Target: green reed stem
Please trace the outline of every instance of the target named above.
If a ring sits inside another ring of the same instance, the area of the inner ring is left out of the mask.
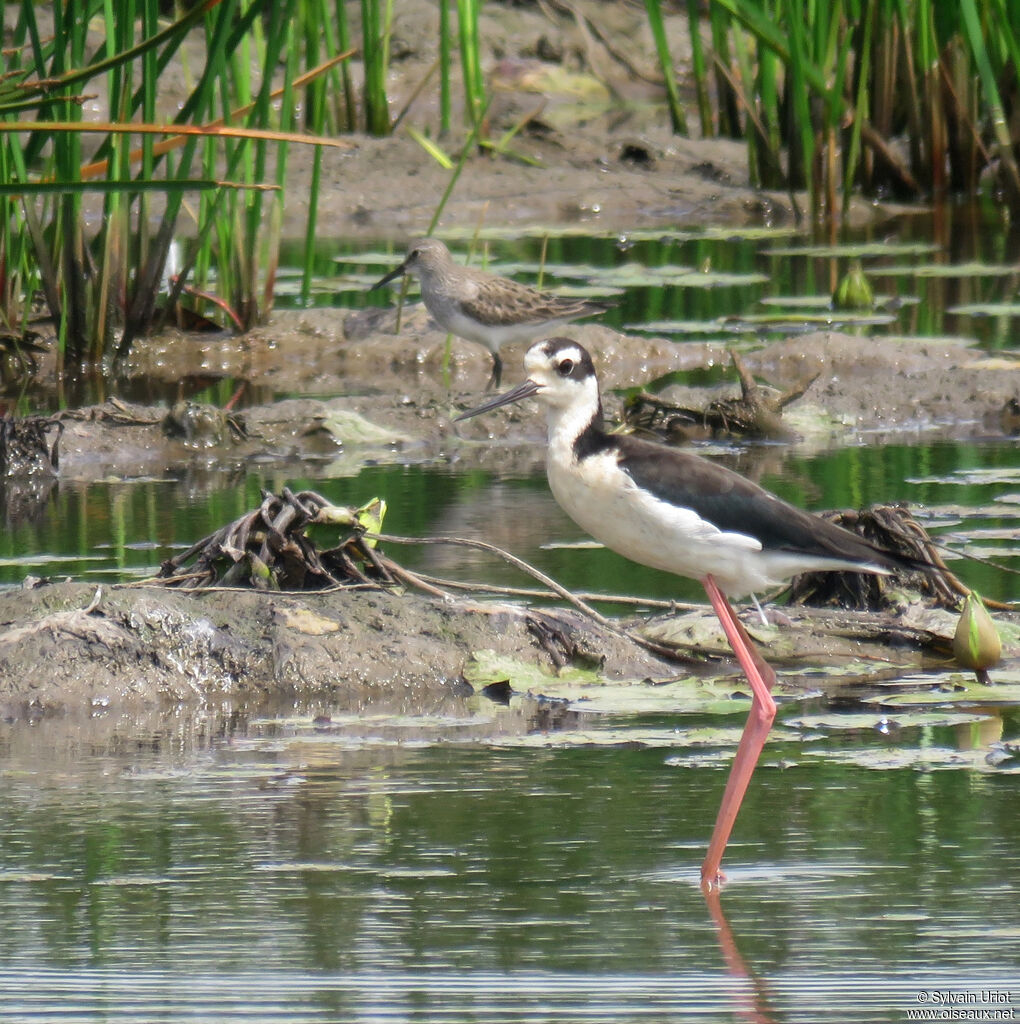
[[[361,0],[363,47],[362,51],[365,77],[363,101],[366,133],[383,136],[390,134],[390,123],[385,83],[387,61],[386,38],[381,10],[384,0]]]
[[[340,72],[342,84],[343,103],[341,123],[338,127],[343,130],[350,131],[355,130],[357,124],[356,103],[356,96],[349,66],[346,61],[341,65]],[[346,52],[351,49],[351,34],[349,28],[346,10],[346,0],[336,0],[335,6],[337,30],[337,42],[338,52]]]
[[[480,43],[478,31],[478,20],[481,0],[457,0],[462,72],[464,81],[466,102],[471,124],[477,137],[481,137],[482,128],[483,110],[487,107],[483,74],[481,68]]]
[[[702,138],[707,138],[714,135],[712,120],[711,104],[704,51],[700,30],[700,0],[687,0],[688,24],[692,50],[692,71],[694,80]]]
[[[667,99],[673,132],[680,135],[687,135],[688,131],[685,112],[679,95],[662,12],[659,0],[645,0],[645,6],[654,41],[667,95]]]
[[[1010,204],[1013,208],[1020,208],[1020,177],[1014,152],[1010,129],[985,41],[977,9],[974,0],[959,0],[964,34],[968,41],[985,94],[985,100],[988,106],[1001,164],[1000,178],[1005,188]]]
[[[440,74],[440,123],[439,132],[441,137],[449,134],[451,127],[451,73],[452,69],[451,54],[450,0],[439,0],[439,52]]]

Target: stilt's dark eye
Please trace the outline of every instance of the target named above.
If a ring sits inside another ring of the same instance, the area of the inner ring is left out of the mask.
[[[557,366],[557,371],[561,376],[566,377],[570,375],[574,367],[574,361],[568,358],[564,358]]]

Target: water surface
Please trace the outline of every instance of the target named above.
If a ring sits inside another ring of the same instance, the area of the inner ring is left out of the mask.
[[[19,740],[17,769],[3,771],[0,813],[0,1021],[375,1020],[569,1021],[904,1020],[922,991],[992,989],[1020,996],[1015,912],[1020,888],[1020,820],[1015,813],[1018,775],[969,770],[875,770],[802,762],[811,738],[769,744],[728,852],[723,932],[696,886],[698,868],[725,777],[723,765],[697,770],[673,764],[667,735],[680,722],[663,718],[641,724],[662,732],[666,746],[532,744],[431,741],[426,722],[374,743],[300,725],[245,723],[202,736],[153,735],[143,749],[64,752],[55,759]],[[943,728],[911,742],[958,746],[959,731]],[[881,750],[884,740],[873,731],[840,744]],[[476,705],[476,716],[500,714]]]

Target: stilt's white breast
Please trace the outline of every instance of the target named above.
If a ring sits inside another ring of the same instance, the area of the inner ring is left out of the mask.
[[[561,508],[581,527],[606,546],[635,562],[700,580],[710,573],[725,592],[738,596],[777,584],[787,576],[775,576],[770,556],[762,552],[762,544],[753,536],[720,530],[692,509],[677,506],[641,489],[621,467],[614,447],[577,460],[572,443],[580,429],[567,421],[572,418],[568,410],[562,416],[550,418],[549,450],[546,468],[550,487]]]

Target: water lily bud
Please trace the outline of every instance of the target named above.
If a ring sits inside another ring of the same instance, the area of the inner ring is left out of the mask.
[[[359,526],[368,533],[380,533],[387,508],[386,500],[379,498],[374,498],[356,511],[354,515]],[[373,548],[377,545],[375,540],[370,539],[365,541],[368,546]]]
[[[993,621],[976,591],[971,591],[966,598],[953,640],[954,655],[961,666],[982,672],[998,664],[1001,658],[1001,641]]]
[[[839,283],[833,295],[833,304],[837,309],[850,310],[869,310],[873,308],[874,302],[874,295],[873,290],[863,270],[860,260],[854,260],[846,273]]]

